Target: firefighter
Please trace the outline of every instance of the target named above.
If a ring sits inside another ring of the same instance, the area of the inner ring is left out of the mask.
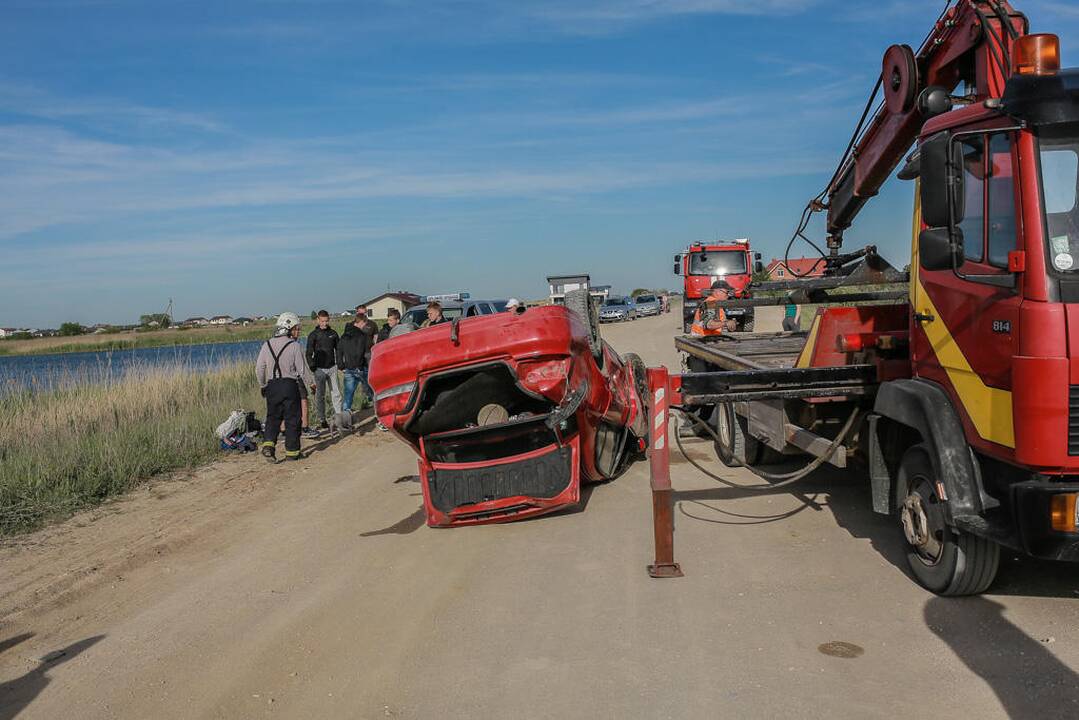
[[[711,293],[700,303],[695,312],[691,329],[691,334],[701,336],[719,335],[734,328],[734,320],[728,320],[722,307],[717,304],[730,298],[731,286],[724,281],[718,280],[711,285]]]
[[[283,420],[284,424],[286,460],[300,460],[301,404],[301,387],[314,387],[314,377],[306,362],[303,348],[297,340],[300,333],[300,319],[295,313],[284,312],[277,319],[274,336],[261,347],[256,363],[256,375],[267,404],[267,412],[261,453],[269,462],[276,462],[276,443]]]

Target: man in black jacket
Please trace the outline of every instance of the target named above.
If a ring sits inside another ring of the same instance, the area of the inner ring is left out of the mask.
[[[319,429],[326,430],[329,426],[326,419],[325,396],[326,385],[330,385],[331,399],[334,413],[341,412],[341,396],[338,384],[336,363],[337,347],[340,340],[338,333],[329,326],[329,313],[325,310],[320,310],[317,314],[318,326],[308,335],[306,351],[307,362],[315,377],[315,415],[319,421]]]
[[[366,317],[366,306],[357,306],[355,319],[345,327],[337,348],[337,367],[344,372],[344,397],[342,407],[344,411],[351,411],[354,397],[357,386],[362,386],[364,399],[373,402],[373,393],[367,383],[367,371],[371,348],[375,342],[376,325]],[[361,410],[363,405],[361,398]]]

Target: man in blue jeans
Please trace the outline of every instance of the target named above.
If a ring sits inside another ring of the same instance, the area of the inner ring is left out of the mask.
[[[362,305],[357,307],[355,319],[345,327],[337,347],[337,367],[344,373],[344,382],[342,411],[351,411],[357,386],[363,386],[363,396],[369,401],[373,401],[373,393],[367,382],[367,371],[371,348],[375,341],[376,325],[366,318],[366,308]],[[363,408],[363,398],[359,406]]]

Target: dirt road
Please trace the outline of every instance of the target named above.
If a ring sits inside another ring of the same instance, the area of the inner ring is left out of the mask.
[[[373,431],[318,448],[302,463],[269,467],[252,458],[228,460],[188,478],[154,484],[117,503],[0,548],[0,718],[241,718],[664,718],[969,716],[982,718],[1079,717],[1079,574],[1077,567],[1008,559],[992,592],[979,598],[943,601],[919,589],[903,572],[897,533],[889,520],[870,514],[867,489],[857,478],[825,472],[790,491],[750,495],[717,486],[674,459],[678,553],[687,577],[652,581],[643,570],[652,552],[647,468],[643,463],[612,484],[592,488],[579,512],[501,526],[436,531],[423,526],[414,458],[406,446]],[[678,322],[674,314],[603,328],[616,348],[677,367],[671,340]],[[696,442],[691,451],[702,459],[713,457],[708,445]],[[753,482],[745,471],[724,471],[734,480]]]

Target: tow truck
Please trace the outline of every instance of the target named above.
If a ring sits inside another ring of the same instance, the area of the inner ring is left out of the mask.
[[[709,295],[711,286],[717,280],[725,280],[732,288],[734,297],[741,299],[751,298],[752,271],[762,269],[760,253],[751,253],[749,238],[741,238],[731,241],[706,242],[698,241],[674,256],[674,274],[683,276],[683,332],[689,333],[697,307],[703,299]],[[738,306],[727,309],[727,317],[736,321],[736,331],[751,332],[754,327],[754,310],[752,306]]]
[[[827,188],[808,204],[798,235],[813,213],[827,211],[828,277],[760,286],[814,293],[818,302],[845,286],[907,279],[906,302],[819,308],[808,333],[734,334],[711,338],[680,337],[675,344],[704,371],[671,376],[664,368],[649,369],[651,434],[649,440],[656,560],[648,569],[653,577],[677,577],[683,572],[674,555],[667,417],[673,408],[683,409],[713,437],[724,464],[753,466],[775,454],[808,458],[801,470],[781,473],[751,468],[768,481],[754,487],[774,490],[823,465],[857,468],[870,483],[873,511],[894,516],[906,544],[910,575],[931,592],[947,596],[977,594],[994,582],[1001,546],[1042,558],[1079,562],[1079,203],[1079,69],[1061,70],[1059,38],[1030,32],[1027,18],[1005,1],[961,0],[947,6],[918,50],[895,44],[884,55],[881,75],[850,144]],[[907,155],[899,177],[916,183],[909,279],[889,275],[872,248],[841,254],[843,233]],[[894,298],[896,292],[875,289],[841,299],[867,301]],[[773,299],[729,300],[735,306],[761,305]],[[885,99],[874,112],[873,101],[881,88]]]

